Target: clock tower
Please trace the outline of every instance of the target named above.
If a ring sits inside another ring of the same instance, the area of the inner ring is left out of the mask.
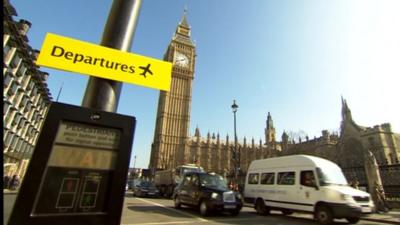
[[[185,156],[186,143],[188,138],[191,105],[192,93],[192,85],[194,77],[195,59],[195,46],[190,37],[190,27],[187,23],[186,9],[164,56],[164,60],[173,63],[171,84],[170,91],[160,91],[156,121],[154,137],[152,145],[151,156],[149,168],[169,169],[186,163]]]

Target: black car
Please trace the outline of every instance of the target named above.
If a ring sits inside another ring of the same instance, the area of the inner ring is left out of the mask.
[[[159,195],[159,191],[152,182],[148,181],[142,181],[142,182],[133,188],[133,194],[134,196],[143,197],[158,197]]]
[[[173,197],[175,208],[179,208],[184,205],[199,209],[201,215],[206,216],[215,211],[223,211],[228,212],[233,215],[238,215],[243,205],[241,194],[228,189],[226,182],[221,176],[214,173],[196,172],[185,173],[183,180],[175,190]]]

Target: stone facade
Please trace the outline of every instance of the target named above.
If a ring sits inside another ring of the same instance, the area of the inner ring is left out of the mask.
[[[220,138],[220,134],[215,135],[215,132],[211,135],[208,131],[206,138],[201,136],[199,128],[196,128],[195,135],[189,138],[186,145],[185,154],[185,163],[195,163],[203,167],[206,171],[210,171],[225,175],[226,176],[232,176],[234,165],[233,157],[234,147],[234,139],[230,140],[228,135],[223,139]],[[270,130],[268,128],[268,124],[272,125],[272,119],[269,113],[268,115],[267,124],[265,131],[266,140],[259,140],[257,144],[253,137],[250,142],[250,144],[244,136],[243,141],[238,143],[238,148],[240,152],[240,166],[242,175],[246,172],[248,167],[253,160],[278,156],[281,152],[281,143],[275,142],[275,139],[270,138],[275,136],[275,134],[271,135]]]
[[[13,6],[7,0],[3,0],[3,24],[4,28],[3,35],[3,126],[3,141],[4,175],[17,175],[23,177],[30,158],[32,154],[51,100],[51,96],[47,87],[46,81],[48,74],[39,70],[35,63],[36,59],[38,55],[38,51],[31,48],[28,43],[27,33],[31,25],[28,21],[24,20],[14,21],[14,18],[17,14]]]

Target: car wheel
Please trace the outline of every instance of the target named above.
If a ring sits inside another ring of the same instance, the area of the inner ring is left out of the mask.
[[[208,216],[209,214],[209,209],[207,200],[202,200],[200,204],[199,210],[201,215],[204,216]]]
[[[293,211],[288,209],[282,209],[281,211],[283,215],[289,215],[293,214]]]
[[[319,223],[324,224],[322,225],[327,225],[332,224],[333,220],[333,216],[331,211],[330,208],[322,205],[318,207],[315,213],[315,217]]]
[[[181,202],[179,198],[179,196],[176,196],[174,199],[174,207],[177,209],[181,208]]]
[[[358,222],[360,219],[361,218],[353,217],[349,217],[351,218],[346,218],[346,219],[350,224],[354,224]]]
[[[262,199],[258,199],[256,203],[255,208],[256,210],[259,215],[268,215],[270,210],[268,209],[270,208],[265,205],[263,200]]]

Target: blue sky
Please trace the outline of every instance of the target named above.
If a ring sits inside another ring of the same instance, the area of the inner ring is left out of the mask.
[[[311,137],[320,135],[322,129],[339,132],[341,117],[341,95],[346,99],[352,111],[355,122],[366,127],[389,122],[396,133],[400,132],[400,106],[399,102],[400,72],[400,1],[396,0],[278,0],[250,0],[246,1],[232,0],[143,0],[138,24],[131,51],[138,54],[161,59],[183,14],[186,4],[188,8],[188,21],[192,29],[192,38],[196,44],[197,56],[191,112],[190,135],[198,125],[202,136],[206,136],[208,132],[233,137],[233,114],[230,107],[235,98],[239,107],[237,114],[237,125],[239,140],[247,136],[248,142],[254,137],[257,144],[264,136],[267,114],[271,112],[279,141],[283,131],[294,132],[304,132]],[[17,19],[25,19],[33,23],[28,35],[30,46],[40,50],[46,31],[93,43],[99,43],[112,1],[84,0],[60,0],[56,1],[44,0],[11,0],[18,13]],[[136,167],[147,168],[154,134],[155,120],[159,91],[129,84],[124,84],[119,102],[118,113],[135,116],[137,123],[132,156],[137,155]],[[55,100],[62,83],[63,87],[59,101],[80,106],[88,76],[44,68],[41,69],[50,73],[48,81],[49,89]]]

